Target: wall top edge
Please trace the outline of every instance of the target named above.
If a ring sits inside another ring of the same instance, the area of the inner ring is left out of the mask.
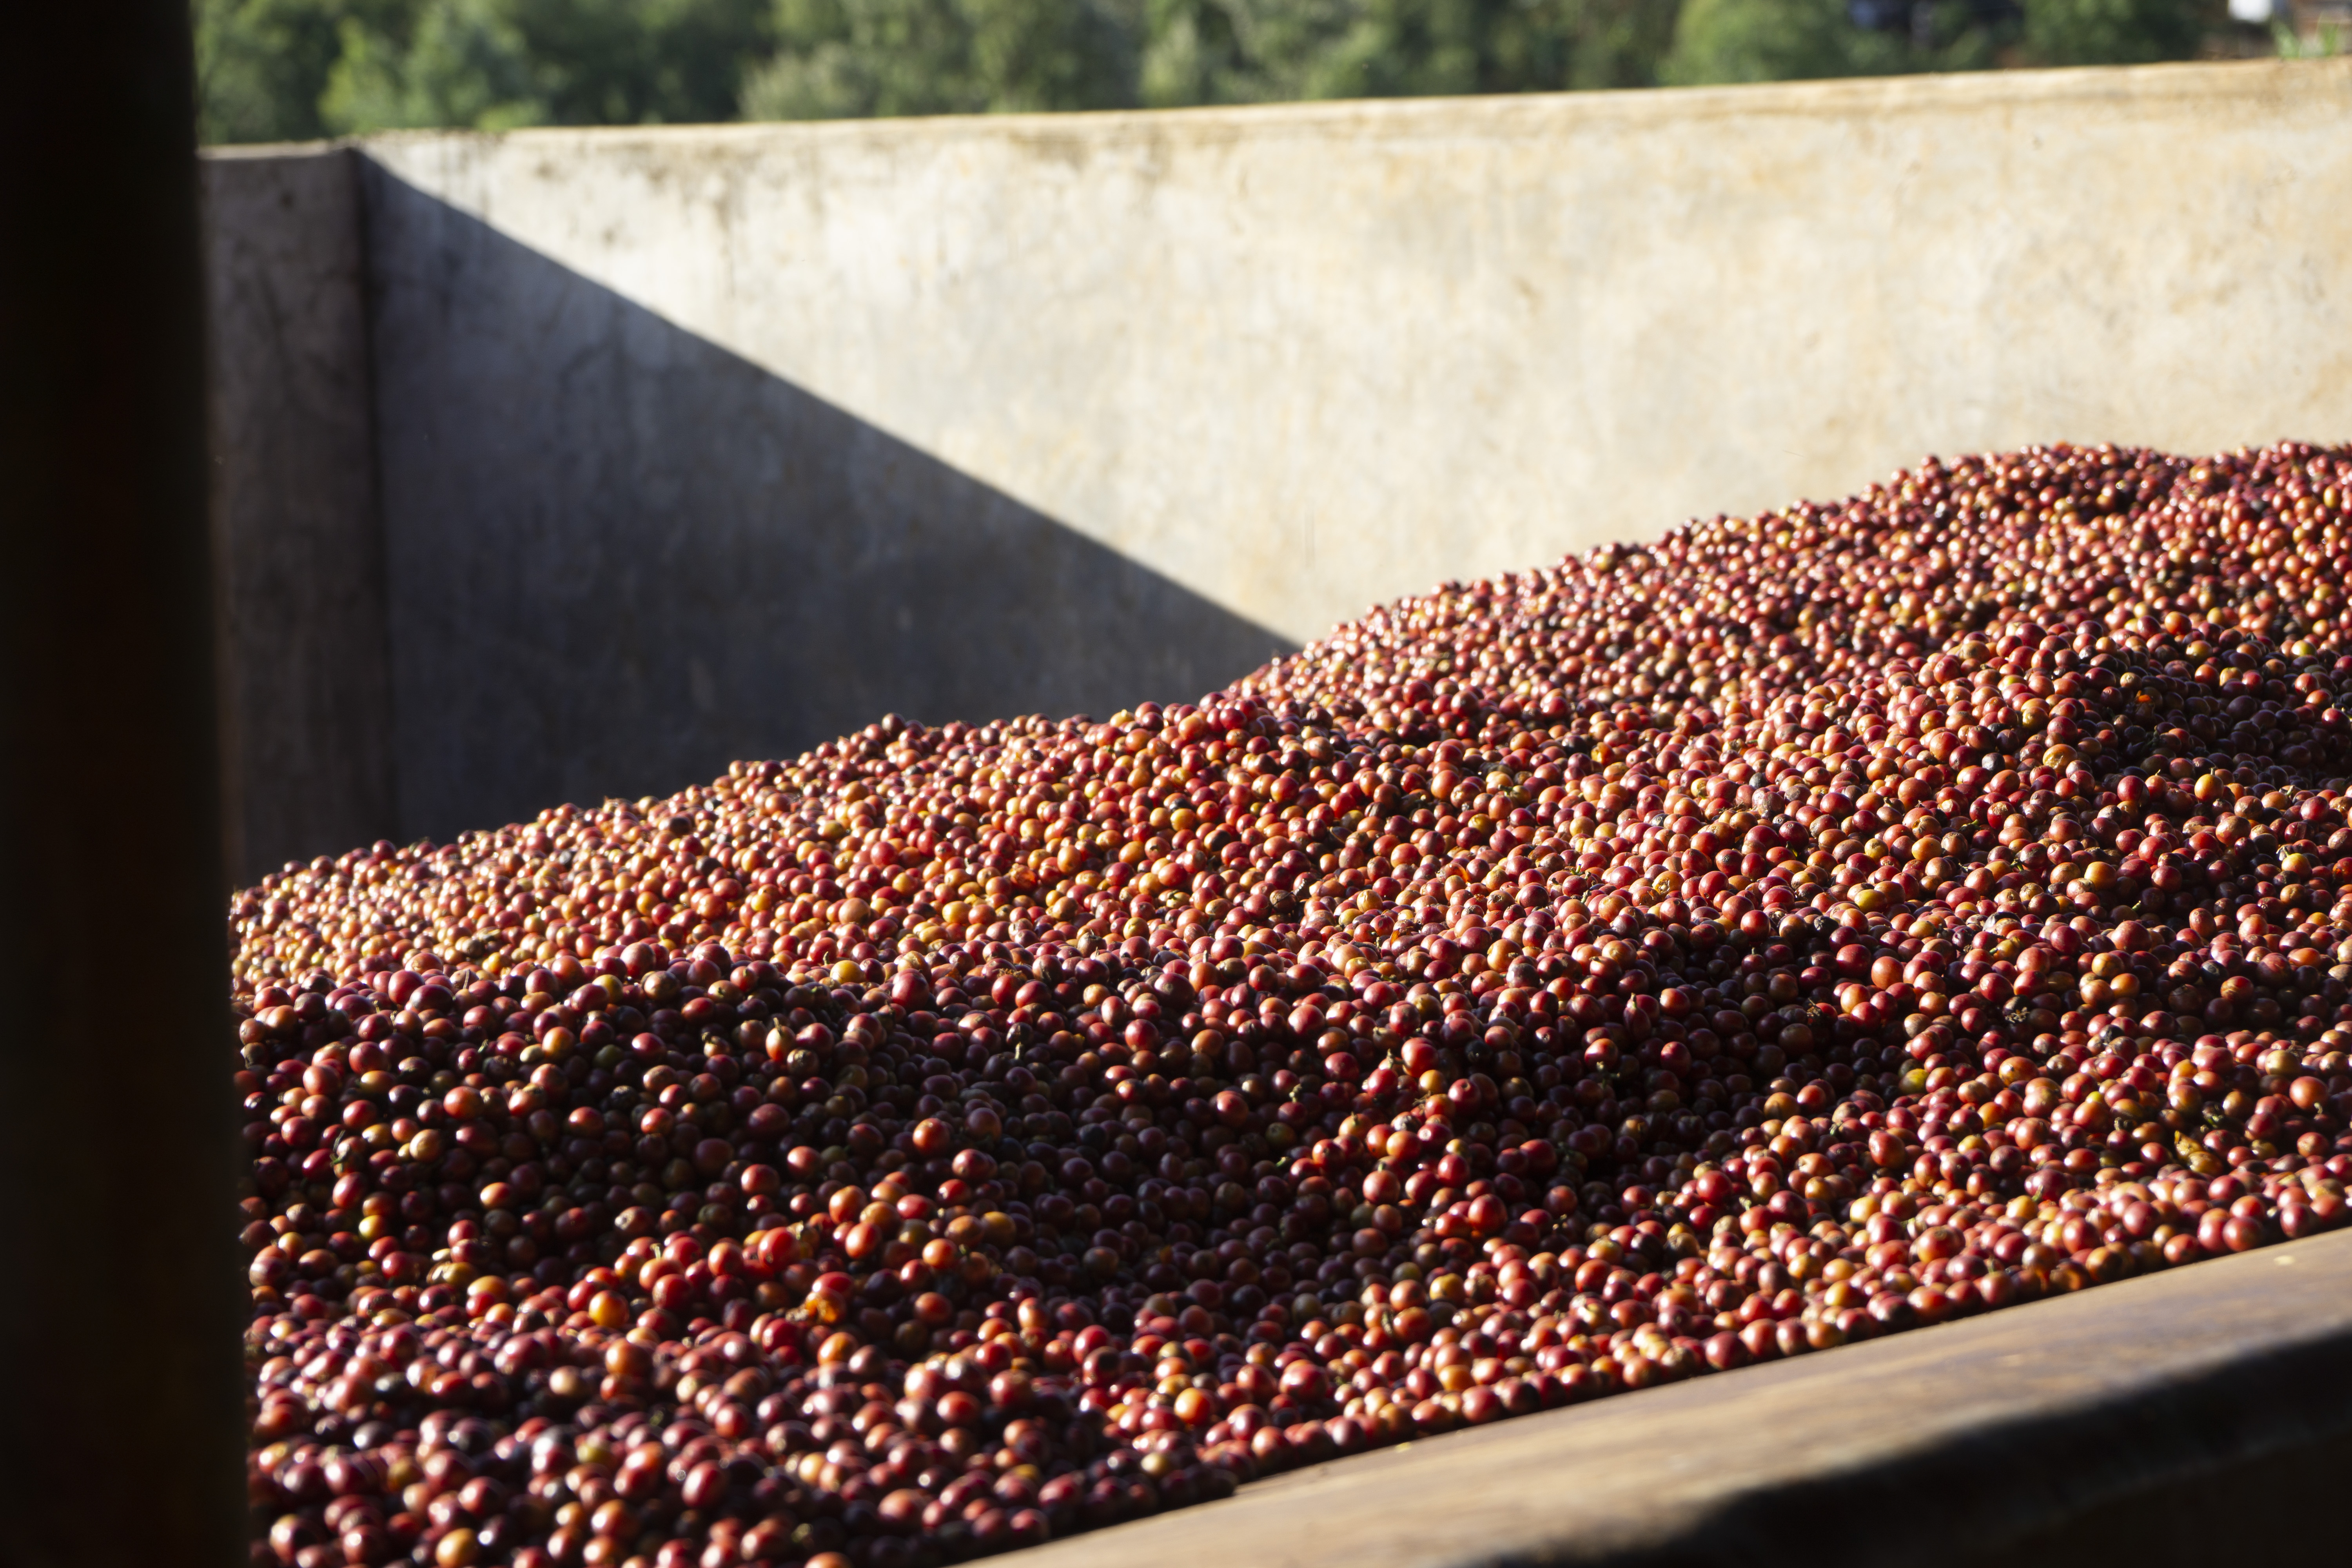
[[[357,139],[341,139],[301,142],[222,144],[200,147],[197,153],[201,159],[227,162],[331,156],[347,152],[361,144]],[[428,132],[427,135],[446,135],[449,132]]]
[[[1712,87],[1323,101],[1179,109],[653,126],[543,127],[497,132],[468,131],[390,132],[337,141],[205,148],[203,156],[219,159],[319,156],[351,148],[394,152],[435,145],[644,145],[843,140],[929,141],[975,136],[1023,140],[1049,136],[1114,141],[1135,135],[1191,134],[1212,140],[1226,134],[1349,128],[1372,134],[1526,132],[1571,124],[1643,125],[1707,120],[1803,118],[1948,112],[2062,103],[2107,103],[2119,109],[2200,101],[2250,108],[2340,108],[2352,119],[2352,57],[2310,61],[2259,60],[1979,72]]]

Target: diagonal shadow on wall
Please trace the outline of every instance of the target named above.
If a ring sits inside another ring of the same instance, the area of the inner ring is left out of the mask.
[[[377,451],[388,574],[398,816],[404,835],[439,837],[526,817],[551,804],[663,792],[716,775],[733,759],[792,754],[895,710],[925,721],[1086,712],[1197,698],[1296,646],[500,234],[373,163],[363,162]]]

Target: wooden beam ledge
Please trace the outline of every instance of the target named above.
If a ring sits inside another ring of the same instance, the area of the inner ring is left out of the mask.
[[[1234,1498],[1042,1546],[1002,1560],[1008,1568],[1495,1568],[1544,1563],[1658,1568],[1707,1565],[2154,1564],[2347,1560],[2336,1500],[2352,1463],[2352,1233],[2336,1233],[1880,1340],[1345,1458],[1244,1487]]]

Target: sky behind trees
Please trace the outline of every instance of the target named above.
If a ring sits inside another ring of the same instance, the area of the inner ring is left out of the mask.
[[[203,139],[209,143],[297,140],[396,128],[653,123],[1139,107],[1739,82],[2034,65],[2132,63],[2189,58],[2231,35],[2224,0],[194,0]]]

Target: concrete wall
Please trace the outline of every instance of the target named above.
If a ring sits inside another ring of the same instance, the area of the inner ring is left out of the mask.
[[[292,858],[353,846],[397,830],[383,539],[376,502],[359,156],[339,149],[208,157],[202,184],[211,363],[212,477],[226,854],[239,882]]]
[[[442,833],[565,797],[674,785],[742,754],[800,747],[892,707],[931,720],[1192,696],[1381,599],[1711,514],[1844,493],[1924,455],[2068,438],[2210,449],[2283,437],[2352,438],[2352,61],[1997,75],[1765,88],[1043,118],[387,137],[362,145],[401,831]]]
[[[436,836],[522,816],[556,801],[659,793],[718,773],[735,758],[795,752],[895,710],[932,721],[1041,711],[1108,713],[1147,698],[1192,698],[1258,665],[1280,647],[1271,633],[966,473],[371,163],[367,223],[374,271],[376,427],[386,533],[399,821]]]

